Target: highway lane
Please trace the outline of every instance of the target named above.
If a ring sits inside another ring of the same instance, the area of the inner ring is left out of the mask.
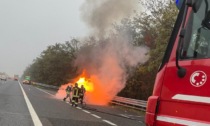
[[[54,97],[41,91],[30,85],[23,85],[24,89],[30,100],[33,105],[34,108],[41,121],[44,126],[70,126],[68,125],[75,126],[107,126],[107,124],[103,122],[76,108],[72,107],[68,104],[67,103],[57,99]]]
[[[114,107],[102,106],[87,105],[86,108],[78,107],[79,108],[71,107],[69,103],[64,102],[54,97],[54,91],[45,90],[41,89],[37,89],[36,87],[29,85],[23,85],[21,84],[35,111],[37,115],[43,126],[70,126],[68,125],[75,126],[109,126],[113,125],[122,126],[144,126],[143,122],[143,117],[137,117],[139,116]],[[8,81],[5,83],[0,83],[0,125],[19,126],[17,125],[23,126],[27,126],[34,125],[30,114],[25,101],[19,85],[17,81]],[[131,115],[137,118],[129,119],[118,115],[128,116]]]
[[[116,117],[120,117],[120,121],[118,121],[124,124],[124,125],[126,124],[130,125],[128,124],[131,124],[126,121],[126,123],[124,123],[122,120],[121,122],[122,118],[130,119],[129,120],[129,121],[131,120],[135,120],[133,121],[143,123],[144,121],[144,114],[145,116],[144,112],[139,112],[141,111],[134,110],[127,108],[122,107],[113,105],[106,106],[92,105],[88,105],[81,107],[82,109],[87,110],[93,113],[98,113],[98,115],[104,116],[109,118],[113,116]],[[56,91],[54,90],[44,89],[40,88],[42,89],[37,88],[37,89],[54,97],[54,96],[56,93]],[[117,121],[113,118],[109,119],[112,120]],[[139,125],[137,122],[136,125]]]
[[[109,124],[109,122],[112,123],[108,125],[111,125],[113,122],[114,125],[123,126],[144,126],[143,120],[144,122],[144,116],[137,114],[133,112],[130,112],[124,109],[117,107],[111,106],[102,106],[90,105],[86,105],[84,108],[80,107],[82,112],[89,115],[89,116],[93,116],[99,120],[101,120],[106,123],[108,122]],[[55,92],[55,91],[46,90],[42,89],[37,89],[39,90],[45,94],[46,96],[54,98]],[[68,105],[70,109],[71,110],[67,112],[70,112],[72,109],[72,107],[66,103],[61,100],[58,100],[59,102],[64,103]]]
[[[18,82],[13,81],[9,81],[3,82],[5,81],[0,81],[0,126],[33,126],[33,122],[31,118],[31,116],[29,112],[19,85],[18,86]]]

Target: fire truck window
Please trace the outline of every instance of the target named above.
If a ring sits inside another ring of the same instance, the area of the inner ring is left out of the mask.
[[[205,2],[202,2],[202,4],[198,12],[196,13],[192,12],[187,23],[186,29],[187,31],[184,40],[182,48],[181,59],[195,59],[206,58],[210,58],[210,30],[206,30],[208,29],[202,27],[202,20],[204,19],[205,15],[205,11],[206,7]],[[210,0],[207,1],[210,3]]]

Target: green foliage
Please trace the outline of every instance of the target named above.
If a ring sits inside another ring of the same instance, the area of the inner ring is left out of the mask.
[[[128,68],[129,71],[126,86],[118,95],[128,97],[147,100],[148,96],[152,95],[152,91],[155,79],[156,74],[163,57],[170,36],[175,22],[178,11],[174,3],[169,2],[165,3],[161,0],[151,0],[146,3],[140,3],[144,6],[146,11],[136,15],[132,19],[128,18],[122,20],[120,25],[114,25],[115,31],[113,35],[114,36],[119,34],[123,35],[124,34],[129,35],[128,38],[134,46],[139,46],[143,45],[150,48],[150,53],[149,51],[150,59],[144,65],[140,65],[133,69]],[[60,44],[58,43],[54,45],[48,46],[46,50],[43,51],[39,57],[35,59],[31,65],[27,67],[23,75],[24,76],[31,76],[31,80],[37,82],[55,85],[58,85],[66,83],[77,76],[77,67],[73,64],[78,52],[83,51],[90,50],[96,46],[99,41],[95,38],[98,38],[94,36],[84,40],[82,45],[78,46],[80,41],[73,39],[71,41],[64,44]],[[102,47],[104,42],[100,42]]]
[[[161,0],[151,0],[145,5],[147,9],[149,9],[150,13],[148,12],[143,13],[138,15],[133,19],[132,23],[137,30],[140,29],[139,31],[140,35],[136,36],[134,40],[137,41],[134,43],[143,43],[149,47],[150,47],[150,53],[149,51],[150,58],[146,64],[137,67],[135,71],[128,77],[126,87],[117,95],[128,97],[147,100],[147,99],[152,93],[152,91],[155,79],[156,74],[158,70],[158,68],[162,61],[163,56],[165,52],[167,44],[173,28],[178,12],[177,8],[176,8],[174,3],[168,2],[170,3],[155,4],[160,2],[161,3]]]
[[[76,75],[76,68],[74,65],[75,54],[78,49],[77,43],[79,42],[78,40],[74,39],[72,39],[71,42],[67,42],[64,44],[60,44],[56,43],[55,45],[48,46],[46,50],[45,50],[41,53],[40,57],[36,58],[32,64],[28,67],[26,69],[23,75],[24,76],[31,76],[31,80],[34,81],[49,84],[56,85],[60,85],[66,83],[68,83],[70,78],[71,79],[74,78]]]

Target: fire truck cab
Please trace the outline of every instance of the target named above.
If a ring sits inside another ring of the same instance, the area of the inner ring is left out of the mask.
[[[148,99],[145,120],[147,126],[181,126],[185,125],[194,126],[210,126],[210,0],[176,0],[176,3],[180,11],[168,44],[162,63],[157,74],[154,86],[153,93]]]

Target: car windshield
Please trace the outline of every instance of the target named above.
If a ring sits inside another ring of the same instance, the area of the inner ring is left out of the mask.
[[[210,30],[209,30],[206,28],[202,27],[202,22],[204,19],[206,15],[206,10],[210,11],[209,10],[209,6],[210,0],[203,0],[201,4],[200,9],[195,13],[192,11],[189,17],[189,19],[186,26],[186,31],[187,29],[186,35],[184,39],[183,47],[182,48],[181,59],[194,59],[209,58],[210,56]]]

